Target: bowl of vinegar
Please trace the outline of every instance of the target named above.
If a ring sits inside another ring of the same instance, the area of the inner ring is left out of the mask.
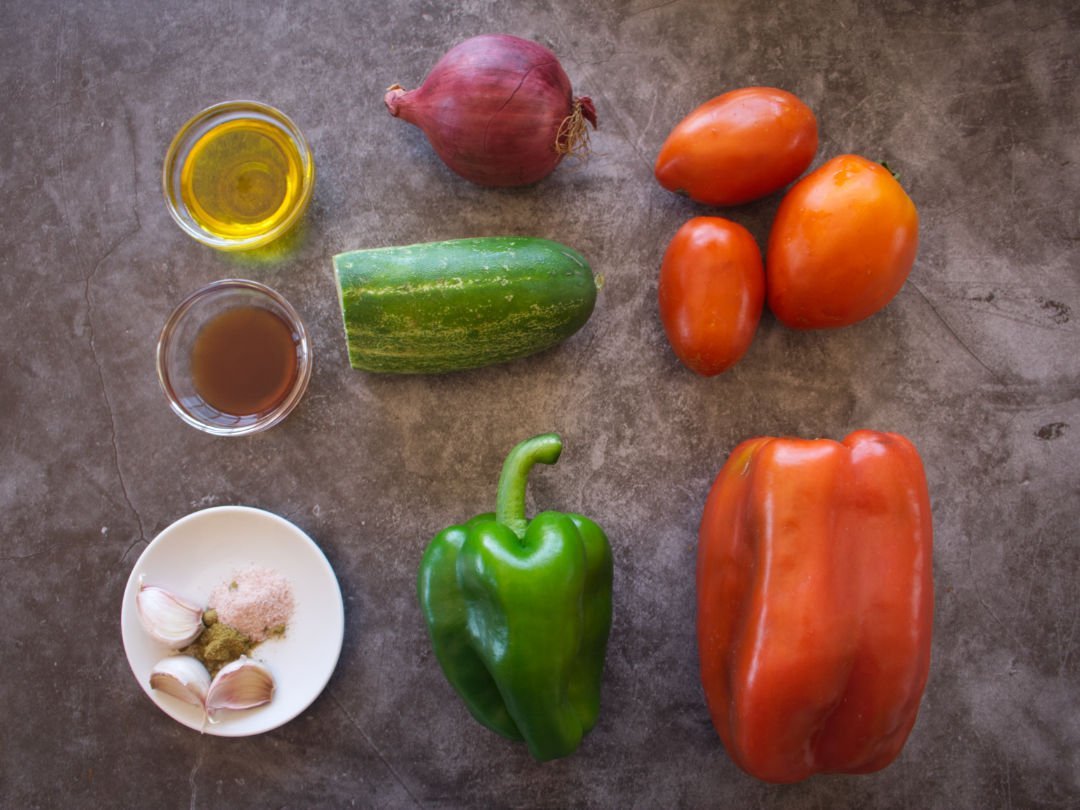
[[[278,292],[257,282],[241,279],[225,279],[209,284],[191,294],[175,309],[163,327],[157,345],[157,367],[159,382],[173,411],[186,423],[204,432],[221,436],[239,436],[263,431],[281,422],[296,407],[308,386],[312,365],[311,349],[306,330],[296,310]]]

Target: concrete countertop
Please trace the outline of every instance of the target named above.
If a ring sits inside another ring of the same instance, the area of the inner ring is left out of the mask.
[[[1080,11],[1069,2],[633,2],[451,3],[57,2],[0,6],[0,295],[5,351],[1,362],[0,609],[7,638],[0,687],[0,805],[7,807],[967,807],[1063,807],[1080,805],[1078,522],[1080,512],[1080,253],[1078,248]],[[782,788],[755,781],[733,765],[711,725],[698,678],[693,620],[696,531],[708,486],[737,442],[755,435],[843,436],[858,427],[898,431],[916,442],[927,468],[935,519],[936,617],[931,672],[917,724],[899,760],[874,776],[826,776]],[[847,151],[889,161],[921,210],[921,250],[908,283],[883,313],[838,332],[793,333],[766,314],[747,357],[712,380],[694,376],[674,359],[656,315],[657,270],[667,240],[692,215],[722,213],[748,227],[763,246],[780,195],[721,213],[663,191],[652,177],[652,160],[671,127],[695,105],[728,89],[755,84],[788,88],[815,109],[823,137],[814,165]],[[418,559],[437,530],[491,507],[501,457],[520,439],[550,429],[565,436],[563,460],[533,476],[530,506],[585,512],[606,527],[616,553],[615,608],[599,723],[575,756],[545,765],[473,722],[437,669],[413,592]],[[118,622],[124,585],[139,555],[160,531],[187,513],[223,503],[257,506],[287,517],[317,540],[338,574],[346,609],[344,650],[328,687],[302,715],[278,730],[240,740],[202,736],[168,719],[140,690],[125,659]],[[348,249],[498,233],[548,236],[578,248],[606,280],[592,321],[560,348],[507,365],[439,377],[386,378],[349,370],[329,257]],[[419,130],[386,115],[381,94],[392,82],[414,87],[449,46],[480,32],[510,32],[549,45],[600,114],[591,159],[524,190],[490,191],[459,180],[438,161]],[[284,424],[250,439],[200,435],[171,414],[155,380],[154,341],[171,308],[199,285],[235,275],[272,285],[296,306],[312,333],[316,368],[305,400]],[[230,98],[257,98],[287,111],[309,136],[319,169],[314,201],[301,234],[280,254],[240,260],[196,244],[171,222],[160,191],[161,162],[172,135],[199,108]]]

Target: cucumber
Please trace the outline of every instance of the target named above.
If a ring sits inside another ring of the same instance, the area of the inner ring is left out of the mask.
[[[351,367],[388,373],[437,373],[484,366],[527,356],[567,339],[584,325],[594,309],[597,287],[588,263],[576,250],[549,240],[524,237],[486,237],[345,252],[333,258]]]

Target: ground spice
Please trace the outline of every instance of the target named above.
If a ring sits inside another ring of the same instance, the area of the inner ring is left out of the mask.
[[[204,613],[203,621],[206,627],[195,641],[181,652],[194,657],[203,663],[212,677],[225,665],[249,653],[255,645],[249,637],[220,621],[215,610],[210,609]]]
[[[214,590],[209,599],[209,606],[215,610],[218,621],[234,628],[250,638],[256,644],[269,638],[284,635],[294,607],[293,594],[288,580],[270,568],[250,568],[234,574],[233,579]]]

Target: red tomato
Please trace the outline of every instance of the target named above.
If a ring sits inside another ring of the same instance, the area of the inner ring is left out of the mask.
[[[818,146],[817,121],[809,107],[788,91],[767,87],[751,87],[725,93],[699,106],[674,128],[661,148],[654,169],[657,180],[666,189],[687,194],[697,202],[721,206],[739,205],[775,192],[795,180],[810,165]]]
[[[886,167],[853,154],[835,157],[796,184],[782,200],[771,229],[766,254],[768,304],[778,319],[788,326],[799,329],[843,327],[866,318],[883,308],[902,287],[914,263],[918,241],[918,216],[915,205]]]
[[[742,226],[719,217],[696,217],[684,224],[669,243],[661,267],[658,292],[660,317],[673,350],[683,364],[702,376],[713,376],[735,364],[748,349],[760,320],[765,292],[764,272],[760,250],[751,234]]]

